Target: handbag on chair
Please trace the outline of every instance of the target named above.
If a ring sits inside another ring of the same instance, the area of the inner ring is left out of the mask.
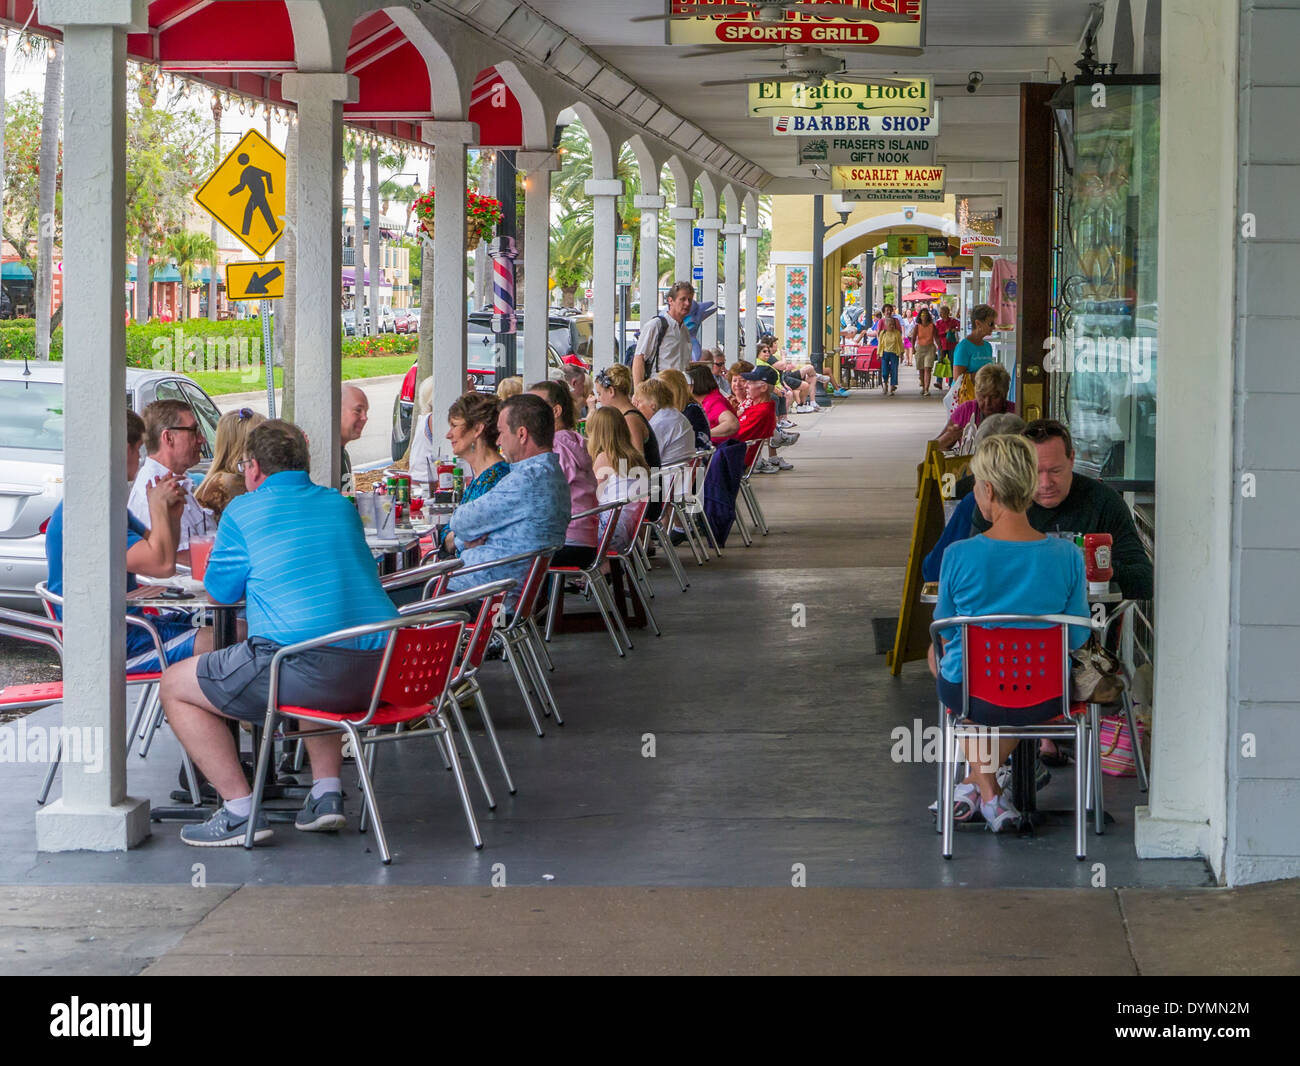
[[[1083,646],[1071,653],[1071,699],[1077,702],[1092,703],[1112,703],[1117,701],[1126,688],[1119,661],[1115,656],[1104,648],[1094,633]]]
[[[1124,715],[1102,716],[1099,725],[1099,740],[1102,771],[1110,776],[1127,777],[1136,776],[1136,762],[1133,738]],[[1143,723],[1137,719],[1138,744],[1143,744],[1146,739]]]

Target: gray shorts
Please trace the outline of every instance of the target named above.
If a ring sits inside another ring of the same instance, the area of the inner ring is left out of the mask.
[[[280,671],[279,690],[280,704],[307,707],[334,713],[361,712],[367,710],[384,651],[367,651],[330,647],[307,650],[284,661]],[[243,642],[199,656],[196,666],[197,681],[203,694],[224,715],[244,721],[261,722],[266,715],[271,659],[280,646],[264,638],[252,637]]]

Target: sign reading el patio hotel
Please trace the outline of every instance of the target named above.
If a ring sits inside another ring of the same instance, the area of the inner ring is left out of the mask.
[[[797,113],[824,115],[876,115],[930,117],[933,113],[932,79],[927,78],[901,79],[897,85],[843,83],[827,80],[816,86],[795,82],[767,82],[749,83],[749,112],[754,115],[788,115]]]
[[[731,44],[748,47],[757,44],[801,44],[888,50],[900,49],[919,50],[925,46],[925,9],[929,0],[821,0],[817,5],[818,14],[785,10],[779,19],[759,18],[760,3],[739,15],[734,0],[668,0],[667,14],[695,16],[667,20],[667,43],[672,45]],[[893,16],[889,21],[837,17],[834,13],[836,6]],[[728,13],[715,15],[701,13],[709,7],[716,7]]]

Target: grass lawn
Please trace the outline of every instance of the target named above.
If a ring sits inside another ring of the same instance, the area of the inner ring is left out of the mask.
[[[356,357],[342,359],[342,379],[347,380],[405,374],[415,360],[414,352],[388,356]],[[197,372],[190,375],[209,395],[216,396],[232,393],[252,392],[265,387],[264,368],[252,382],[244,380],[239,372]],[[275,369],[275,383],[277,388],[282,385],[282,372],[280,368]]]

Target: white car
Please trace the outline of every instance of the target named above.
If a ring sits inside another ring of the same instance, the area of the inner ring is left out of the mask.
[[[0,361],[0,605],[35,610],[34,584],[47,578],[44,530],[63,493],[64,389],[64,363],[31,363],[28,377],[23,362]],[[138,413],[155,399],[178,399],[187,402],[194,412],[201,431],[201,460],[189,474],[201,477],[211,462],[220,411],[198,384],[182,374],[127,368],[125,402]]]

